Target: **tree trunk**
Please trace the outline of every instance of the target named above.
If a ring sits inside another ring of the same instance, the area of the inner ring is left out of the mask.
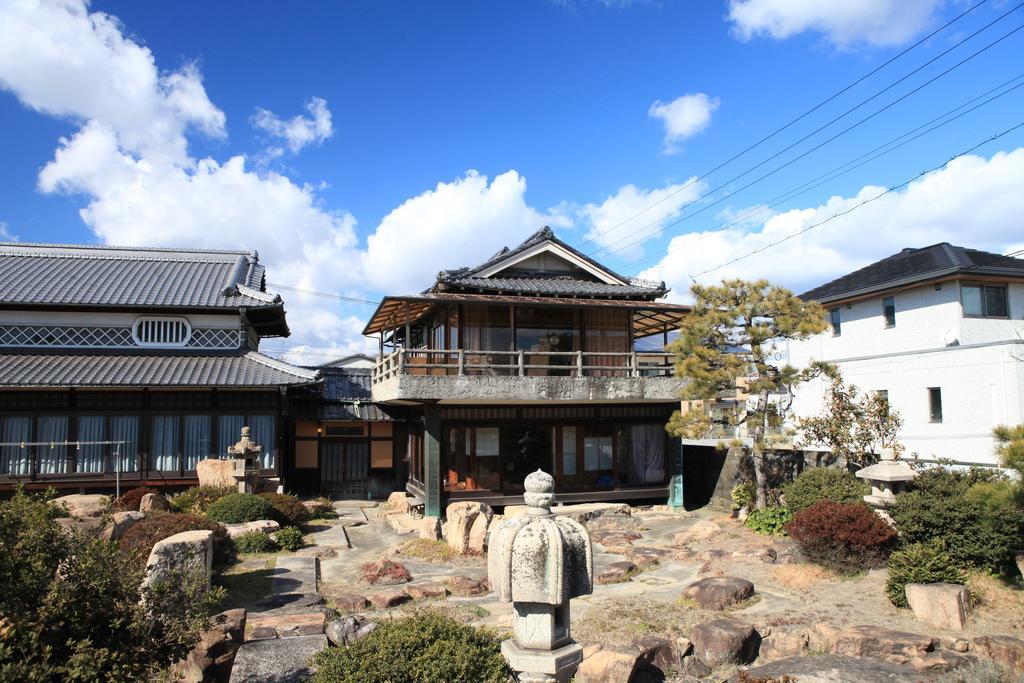
[[[753,462],[756,495],[755,504],[755,509],[764,509],[767,505],[767,483],[764,471],[764,437],[762,424],[755,427],[751,451]]]

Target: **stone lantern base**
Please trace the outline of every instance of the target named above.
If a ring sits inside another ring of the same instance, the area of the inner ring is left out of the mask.
[[[517,679],[521,683],[567,683],[571,680],[583,658],[583,648],[579,643],[572,642],[553,650],[534,650],[520,647],[512,638],[501,643],[501,651],[511,667],[519,673]]]

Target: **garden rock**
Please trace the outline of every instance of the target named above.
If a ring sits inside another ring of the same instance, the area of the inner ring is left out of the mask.
[[[630,551],[628,554],[629,559],[641,570],[646,570],[658,565],[660,561],[660,554],[653,549],[643,548],[638,548]]]
[[[365,596],[353,593],[343,593],[333,596],[333,600],[338,609],[344,611],[356,611],[361,610],[368,606],[369,602]]]
[[[684,589],[683,596],[693,600],[703,609],[720,611],[728,607],[742,602],[754,596],[755,592],[753,583],[744,579],[732,577],[708,577],[691,584]]]
[[[449,546],[457,553],[462,555],[474,553],[482,554],[486,547],[486,540],[488,528],[493,516],[493,509],[485,503],[467,501],[450,504],[446,510],[446,517],[447,521],[445,533]]]
[[[273,637],[284,638],[315,635],[324,633],[325,625],[325,614],[321,611],[283,614],[279,613],[251,614],[249,619],[253,634],[258,634],[262,637],[266,637],[270,628],[275,632]]]
[[[1024,579],[1024,552],[1015,554],[1015,562],[1019,572]]]
[[[75,532],[84,534],[88,536],[93,536],[101,532],[102,520],[98,517],[82,517],[80,518],[70,517],[55,518],[55,522],[67,533]]]
[[[171,506],[168,500],[163,494],[157,493],[148,493],[143,496],[140,503],[139,511],[143,513],[151,512],[155,511],[160,512],[167,512],[171,510]]]
[[[423,539],[434,541],[438,541],[442,539],[442,527],[440,518],[436,517],[424,517],[419,522],[419,537]]]
[[[361,614],[331,621],[326,625],[325,634],[330,642],[336,646],[345,646],[353,644],[373,632],[377,626],[376,622],[371,621]]]
[[[197,463],[196,471],[200,486],[233,487],[237,486],[237,481],[234,477],[235,459],[219,459],[207,458]]]
[[[638,571],[637,567],[633,562],[627,561],[617,561],[609,564],[607,568],[598,573],[595,578],[596,583],[601,584],[614,584],[629,581],[631,576]]]
[[[970,598],[966,587],[960,584],[938,583],[928,584],[907,584],[905,588],[906,598],[917,620],[931,627],[947,630],[963,630],[970,606]]]
[[[681,664],[681,654],[674,643],[668,639],[656,636],[644,636],[633,639],[632,646],[638,650],[643,661],[658,668],[663,672],[680,670]]]
[[[368,563],[362,567],[362,577],[365,582],[371,585],[394,585],[406,583],[412,580],[412,576],[405,566],[399,563],[382,556],[374,563]]]
[[[683,546],[691,542],[708,540],[720,534],[722,529],[717,523],[706,520],[699,520],[687,530],[677,533],[674,538],[674,544],[678,546]]]
[[[757,656],[761,638],[753,625],[734,619],[717,619],[700,624],[693,629],[689,638],[693,645],[693,654],[704,663],[714,668],[727,663],[744,664],[752,662]]]
[[[776,631],[763,638],[760,645],[758,657],[759,662],[767,663],[781,659],[802,655],[809,648],[809,637],[803,633],[791,633]]]
[[[430,599],[443,598],[448,595],[448,591],[446,587],[436,582],[424,582],[416,584],[410,584],[405,587],[406,592],[410,595],[413,600]]]
[[[935,649],[936,643],[934,639],[916,634],[885,629],[874,626],[857,626],[838,630],[831,650],[836,654],[851,656],[874,657],[898,663],[905,663],[916,657],[923,657]]]
[[[199,640],[186,657],[172,666],[172,680],[188,683],[204,683],[209,681],[225,683],[229,680],[234,659],[237,651],[243,641],[246,623],[246,609],[232,609],[210,617],[210,627],[201,634]]]
[[[771,663],[747,669],[745,673],[747,680],[767,681],[771,680],[782,681],[786,675],[802,683],[893,683],[918,680],[920,678],[912,667],[866,657],[855,657],[828,654],[812,657],[793,657],[777,660]],[[735,683],[740,680],[738,674],[728,679],[731,683]]]
[[[144,517],[143,513],[135,511],[126,511],[122,512],[116,512],[111,515],[110,521],[102,532],[101,537],[106,540],[115,541],[120,539],[128,529],[132,527],[136,522],[141,521]]]
[[[684,659],[682,665],[682,670],[683,674],[697,679],[702,679],[710,675],[712,670],[709,666],[702,662],[695,656],[689,656]]]
[[[474,596],[482,594],[488,591],[487,587],[480,581],[466,576],[452,576],[447,581],[447,586],[453,595],[464,597]]]
[[[280,530],[280,526],[277,521],[269,520],[259,520],[250,522],[231,524],[224,524],[230,537],[234,539],[242,535],[251,531],[259,531],[268,535],[276,532]]]
[[[992,635],[974,638],[972,642],[972,650],[980,655],[996,661],[1019,673],[1024,673],[1024,640],[1006,635]]]
[[[405,492],[397,491],[390,494],[387,500],[387,504],[391,511],[407,514],[411,508],[409,496]]]
[[[148,587],[168,576],[171,571],[201,570],[205,573],[208,588],[211,573],[212,561],[212,542],[213,532],[209,530],[194,530],[179,533],[157,542],[151,551],[147,560],[143,586]]]
[[[67,507],[70,515],[75,518],[90,517],[99,517],[109,504],[110,500],[108,496],[97,494],[72,494],[56,498],[52,501],[58,505],[62,504]]]
[[[246,642],[240,647],[236,656],[230,679],[230,683],[291,683],[308,680],[314,672],[309,662],[314,655],[327,647],[327,637],[320,635],[251,641]]]
[[[373,606],[378,609],[384,609],[396,606],[410,600],[411,596],[403,590],[392,590],[390,591],[383,591],[371,594],[369,599]]]
[[[960,668],[974,661],[971,657],[940,649],[922,656],[914,657],[910,659],[910,664],[918,671],[933,673],[941,673]]]
[[[580,664],[574,678],[577,683],[621,683],[629,681],[633,676],[640,662],[640,654],[635,648],[609,648],[599,647],[589,653],[585,651],[583,660]]]

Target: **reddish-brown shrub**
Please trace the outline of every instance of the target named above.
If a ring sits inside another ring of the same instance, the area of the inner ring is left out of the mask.
[[[405,583],[412,580],[412,576],[405,566],[381,556],[376,562],[362,565],[361,570],[362,580],[366,583],[372,585],[391,585]]]
[[[153,493],[159,493],[159,491],[150,487],[138,487],[126,491],[113,501],[112,508],[119,511],[139,511],[141,500],[146,494]]]
[[[822,500],[795,514],[793,520],[786,525],[786,530],[792,539],[798,543],[803,554],[810,560],[834,571],[845,573],[851,573],[882,566],[897,540],[897,533],[869,507],[861,503],[840,503]]]
[[[225,526],[221,524],[197,515],[177,513],[152,512],[128,529],[119,541],[119,546],[123,549],[137,551],[141,562],[145,562],[154,545],[159,541],[181,532],[205,529],[213,530],[213,565],[216,570],[222,570],[235,561],[236,551],[234,543],[228,534]]]

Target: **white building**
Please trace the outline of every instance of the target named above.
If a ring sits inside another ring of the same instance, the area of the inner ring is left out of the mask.
[[[845,380],[866,391],[885,391],[891,405],[905,420],[899,437],[908,452],[927,460],[942,458],[966,463],[993,464],[997,461],[991,431],[994,425],[1024,422],[1024,260],[942,243],[918,249],[907,249],[800,295],[802,299],[819,301],[827,309],[831,325],[826,332],[790,346],[790,362],[800,368],[817,359],[838,365]],[[793,407],[798,416],[817,415],[822,409],[826,382],[823,378],[800,387]]]

